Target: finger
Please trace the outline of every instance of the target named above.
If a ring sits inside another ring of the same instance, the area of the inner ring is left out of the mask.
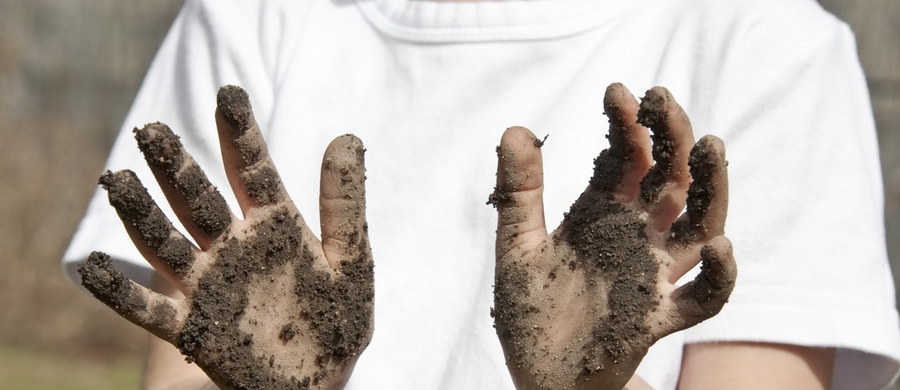
[[[690,122],[686,114],[666,88],[654,86],[642,99],[638,116],[638,122],[652,130],[652,156],[656,163],[650,170],[641,183],[641,197],[649,208],[651,225],[658,231],[666,231],[681,212],[685,205],[686,191],[690,182],[688,159],[694,140]]]
[[[371,263],[365,212],[365,175],[364,156],[365,150],[361,141],[355,136],[348,134],[335,138],[326,149],[323,159],[320,186],[320,213],[323,249],[326,257],[333,269],[338,269],[340,262],[345,259],[362,259],[366,262]]]
[[[681,241],[694,243],[706,241],[710,238],[723,235],[728,205],[728,186],[727,165],[724,143],[717,137],[709,135],[702,138],[692,149],[689,162],[691,176],[693,180],[688,191],[687,208],[683,224],[676,224],[677,229],[673,229],[674,238]]]
[[[232,216],[225,200],[192,157],[185,151],[178,137],[164,124],[158,122],[149,124],[134,131],[138,145],[162,190],[176,214],[188,232],[196,241],[201,249],[205,250],[231,222]]]
[[[85,263],[78,270],[82,279],[82,285],[87,289],[98,299],[131,322],[146,329],[163,340],[174,343],[185,319],[184,313],[179,310],[179,305],[175,300],[152,291],[134,282],[126,277],[111,265],[110,256],[100,252],[92,252]]]
[[[247,93],[239,87],[230,85],[220,88],[217,97],[216,121],[226,174],[244,215],[253,207],[275,204],[288,198],[286,191],[268,152],[267,147],[253,114]]]
[[[612,192],[616,201],[623,203],[629,203],[635,199],[640,189],[640,182],[647,173],[652,163],[650,148],[650,136],[646,128],[637,123],[637,114],[640,106],[637,101],[624,85],[615,82],[607,88],[604,100],[604,107],[605,113],[609,119],[609,133],[607,137],[611,146],[602,152],[595,161],[594,177],[590,180],[593,186],[602,190]]]
[[[189,271],[196,257],[196,250],[190,242],[174,228],[169,220],[159,208],[135,174],[127,169],[113,173],[108,171],[98,181],[107,190],[109,202],[116,210],[134,244],[141,253],[156,270],[160,272],[176,285],[182,285],[185,277]]]
[[[500,145],[497,149],[498,157],[497,182],[494,192],[490,196],[488,202],[498,209],[498,225],[496,243],[497,259],[501,257],[513,248],[518,248],[528,251],[536,247],[547,235],[544,219],[542,194],[543,186],[542,156],[540,149],[542,142],[524,127],[511,127],[504,132]]]
[[[731,242],[724,236],[718,236],[709,241],[701,250],[701,259],[702,267],[700,273],[691,281],[675,290],[672,295],[673,310],[670,311],[670,327],[666,334],[693,326],[717,314],[728,300],[734,286],[737,275],[737,270],[733,255]]]
[[[687,211],[673,224],[669,240],[670,249],[680,260],[676,263],[671,280],[675,281],[696,265],[699,258],[696,252],[698,247],[713,237],[723,235],[728,205],[728,187],[727,164],[723,142],[715,136],[709,135],[702,138],[692,149],[689,162],[691,175],[693,180],[688,191]]]

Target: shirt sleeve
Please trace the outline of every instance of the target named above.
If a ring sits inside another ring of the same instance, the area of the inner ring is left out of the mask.
[[[729,211],[726,234],[733,241],[739,274],[731,300],[718,316],[685,332],[685,342],[754,341],[837,348],[834,389],[871,389],[883,387],[897,373],[900,356],[900,335],[884,235],[882,181],[876,135],[867,89],[857,57],[854,38],[847,26],[819,10],[810,17],[801,17],[788,8],[782,18],[764,17],[730,29],[739,50],[725,50],[720,72],[731,75],[720,85],[707,87],[718,91],[711,126],[720,130],[728,149],[730,185]]]
[[[221,161],[214,116],[217,89],[222,85],[235,84],[242,86],[250,94],[257,119],[263,127],[269,115],[273,93],[271,80],[278,64],[278,37],[286,14],[279,9],[281,2],[187,1],[180,11],[156,55],[111,150],[105,169],[114,170],[129,169],[135,172],[164,212],[172,219],[175,226],[184,231],[155,182],[133,139],[132,129],[154,121],[166,123],[179,135],[186,149],[204,169],[212,183],[221,187],[220,191],[234,210],[239,210],[228,187]],[[78,267],[93,250],[107,252],[114,260],[115,266],[135,281],[148,286],[152,275],[152,270],[133,245],[114,210],[107,202],[105,191],[98,187],[89,203],[87,211],[63,256],[63,268],[73,281],[79,282]]]

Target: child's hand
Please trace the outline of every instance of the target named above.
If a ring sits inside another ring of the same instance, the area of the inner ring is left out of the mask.
[[[607,89],[604,106],[610,121],[609,147],[596,158],[593,179],[553,233],[547,234],[543,216],[541,143],[527,128],[508,128],[498,149],[497,188],[489,199],[499,210],[496,250],[495,324],[513,379],[519,389],[622,389],[651,345],[663,336],[694,325],[718,313],[729,297],[737,274],[729,240],[723,236],[727,205],[727,168],[722,141],[709,135],[695,144],[688,118],[666,89],[657,87],[647,92],[640,106],[623,85],[615,84]],[[704,266],[695,280],[677,289],[674,283],[701,260]],[[653,130],[652,138],[644,125]]]
[[[339,388],[346,382],[359,355],[368,344],[372,336],[373,272],[365,216],[363,145],[354,135],[340,136],[329,145],[323,158],[320,194],[322,242],[313,235],[285,191],[251,111],[248,97],[242,89],[228,86],[219,91],[216,119],[226,172],[245,219],[235,218],[219,193],[167,126],[157,123],[135,131],[138,143],[168,200],[197,246],[175,230],[131,171],[108,172],[100,179],[135,245],[155,269],[180,289],[186,298],[178,301],[151,291],[129,280],[111,266],[107,255],[95,251],[80,270],[84,285],[98,298],[125,317],[178,347],[188,360],[196,362],[219,387],[229,389]]]

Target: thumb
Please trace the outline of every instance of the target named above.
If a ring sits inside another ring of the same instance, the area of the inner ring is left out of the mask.
[[[488,203],[494,205],[498,211],[498,223],[496,243],[496,252],[498,259],[514,248],[528,251],[536,247],[547,235],[544,219],[542,194],[543,186],[542,156],[540,149],[542,143],[525,127],[511,127],[504,132],[500,145],[497,149],[498,158],[497,183],[494,191],[489,198]]]
[[[362,142],[355,136],[348,134],[336,138],[329,145],[324,153],[320,186],[320,214],[323,250],[330,265],[337,270],[343,259],[362,257],[370,261],[366,219],[365,214],[365,185],[364,148]]]

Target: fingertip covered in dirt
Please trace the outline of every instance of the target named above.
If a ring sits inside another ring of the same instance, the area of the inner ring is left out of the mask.
[[[233,85],[227,85],[220,88],[217,95],[217,110],[230,125],[233,132],[232,136],[236,137],[241,135],[253,125],[253,114],[249,99],[249,96],[243,88]]]
[[[78,269],[82,285],[96,297],[103,302],[120,313],[131,313],[143,310],[147,303],[145,297],[135,291],[131,281],[112,265],[110,256],[102,252],[93,251],[89,256],[86,262],[81,265]]]
[[[190,229],[191,223],[205,234],[215,237],[231,222],[231,212],[225,200],[194,160],[184,149],[179,137],[164,123],[154,122],[134,131],[134,136],[141,151],[167,197],[176,209],[184,203],[183,207],[190,210],[189,223],[185,225]]]

